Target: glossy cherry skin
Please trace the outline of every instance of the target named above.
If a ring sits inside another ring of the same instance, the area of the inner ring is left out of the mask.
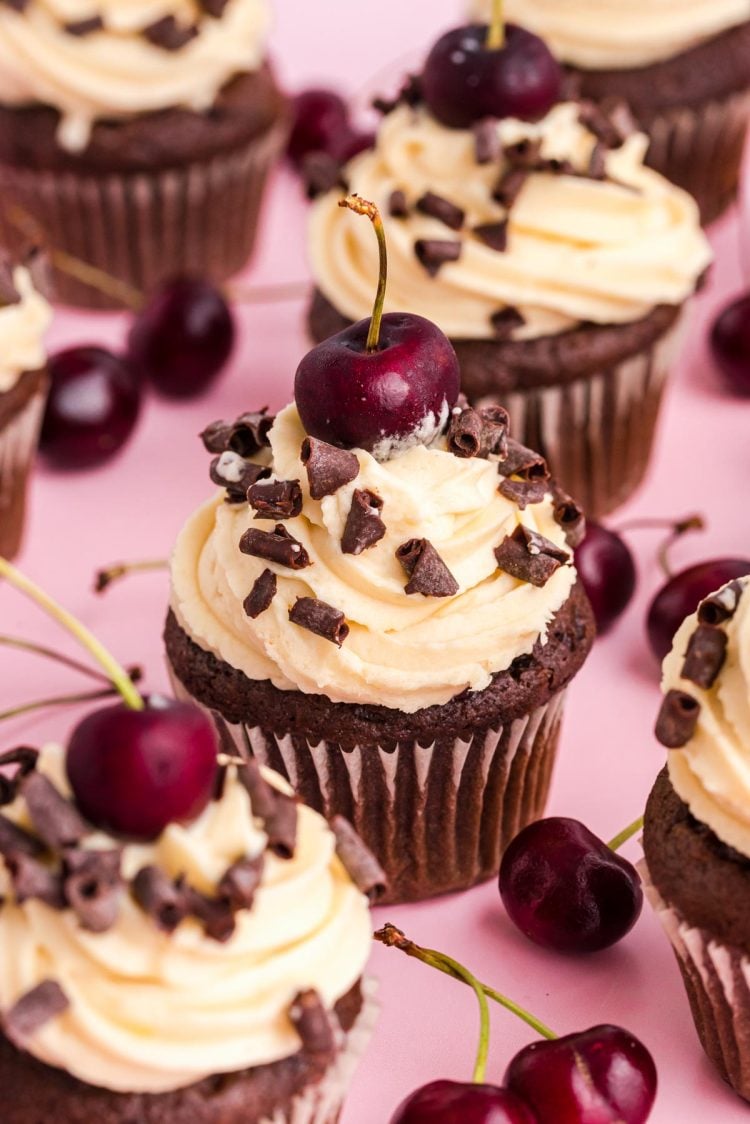
[[[306,433],[340,447],[366,449],[384,458],[404,444],[430,441],[447,421],[448,412],[455,404],[459,393],[460,375],[457,357],[450,342],[435,324],[421,317],[401,312],[383,315],[378,349],[370,353],[365,349],[370,320],[362,320],[324,341],[303,357],[295,376],[295,399]]]
[[[515,1094],[495,1086],[461,1083],[445,1080],[438,1080],[418,1089],[401,1104],[391,1119],[390,1124],[537,1124],[536,1118]]]
[[[66,349],[50,356],[48,362],[51,384],[45,410],[40,440],[40,451],[48,462],[56,467],[67,469],[89,468],[108,461],[128,440],[136,424],[141,404],[141,393],[137,377],[124,359],[100,347],[86,346]]]
[[[710,338],[711,349],[716,363],[732,390],[737,394],[750,395],[750,295],[746,295],[730,303],[720,314],[714,323]]]
[[[669,579],[652,600],[647,617],[647,632],[650,646],[657,659],[661,661],[671,649],[674,636],[684,619],[696,611],[700,601],[731,580],[750,574],[750,559],[723,558],[696,564],[680,572]]]
[[[637,580],[636,568],[632,553],[622,538],[617,534],[598,523],[587,522],[586,535],[575,551],[575,565],[580,579],[592,605],[597,625],[597,631],[600,635],[606,632],[629,604],[635,591]]]
[[[234,343],[235,329],[232,313],[223,295],[211,282],[200,278],[182,277],[164,283],[149,298],[143,309],[135,316],[128,338],[128,356],[134,368],[164,396],[172,398],[189,398],[204,392],[221,372],[231,354]]]
[[[543,116],[560,98],[562,72],[559,64],[539,36],[508,23],[505,28],[505,46],[491,51],[486,45],[488,29],[483,25],[472,25],[451,30],[437,41],[428,55],[421,79],[422,94],[429,109],[442,124],[456,128],[466,128],[485,117],[515,117],[525,120],[534,120]]]
[[[299,168],[306,156],[313,152],[324,152],[339,159],[337,148],[341,145],[343,138],[351,134],[348,119],[348,110],[342,98],[334,91],[323,88],[310,88],[299,93],[293,100],[293,123],[287,150],[291,162]]]
[[[657,1074],[653,1059],[644,1045],[630,1033],[616,1026],[603,1025],[550,1041],[536,1042],[519,1052],[511,1062],[503,1083],[527,1102],[540,1124],[643,1124],[648,1118],[656,1096]]]
[[[563,952],[580,953],[599,951],[619,941],[634,925],[642,910],[643,896],[640,879],[633,865],[614,852],[578,820],[560,817],[550,817],[530,824],[514,838],[504,853],[499,876],[500,893],[509,917],[525,936],[541,946]]]
[[[217,768],[217,742],[213,724],[192,704],[152,697],[144,710],[135,710],[121,703],[97,710],[86,717],[76,726],[69,741],[66,758],[67,775],[79,810],[94,825],[118,836],[141,841],[153,840],[172,822],[191,822],[203,811],[212,796]]]

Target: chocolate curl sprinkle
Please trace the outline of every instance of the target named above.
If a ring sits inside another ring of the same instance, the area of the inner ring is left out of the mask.
[[[63,889],[66,901],[75,913],[83,928],[92,932],[105,932],[115,924],[119,913],[119,901],[122,885],[120,869],[121,853],[118,849],[100,850],[70,849],[65,852],[63,867]]]
[[[203,894],[188,886],[186,891],[189,913],[201,923],[206,936],[220,943],[228,941],[234,933],[236,925],[233,908],[229,898],[224,896],[212,897]]]
[[[243,608],[248,617],[255,619],[270,606],[277,590],[277,576],[267,567],[256,580],[250,592],[243,602]]]
[[[464,223],[465,213],[462,209],[443,197],[429,190],[416,203],[417,210],[426,215],[434,218],[454,230],[460,230]]]
[[[247,496],[248,503],[256,512],[255,519],[282,520],[298,517],[302,510],[302,493],[299,480],[260,482],[254,484],[248,489]]]
[[[359,473],[359,462],[354,453],[336,447],[316,438],[307,437],[303,442],[300,455],[307,472],[310,495],[313,499],[318,500],[337,491],[342,487],[356,478]]]
[[[21,997],[3,1017],[3,1030],[10,1041],[20,1050],[24,1050],[35,1033],[50,1021],[65,1012],[71,1004],[60,985],[55,980],[47,979]]]
[[[472,128],[475,145],[475,159],[478,165],[483,165],[497,161],[501,154],[501,144],[496,119],[489,117],[482,119],[474,124]]]
[[[183,879],[173,881],[160,869],[152,864],[139,870],[132,882],[132,892],[137,903],[154,922],[160,930],[168,934],[173,932],[188,914],[190,908],[187,894]]]
[[[482,420],[477,411],[471,408],[455,408],[451,414],[447,434],[448,448],[451,453],[460,458],[473,458],[481,453],[482,445],[483,425]]]
[[[508,434],[510,423],[508,412],[504,407],[497,405],[488,405],[478,410],[482,425],[481,454],[484,458],[494,454],[502,458],[507,457],[508,445]]]
[[[311,989],[300,993],[295,998],[289,1010],[289,1016],[299,1035],[306,1052],[325,1055],[332,1054],[335,1049],[335,1039],[329,1016],[324,1007],[317,991]]]
[[[254,758],[248,758],[238,769],[238,778],[247,792],[250,799],[253,815],[264,821],[270,818],[274,813],[277,790],[264,778],[257,762]]]
[[[605,148],[614,149],[621,147],[624,142],[637,128],[631,113],[625,102],[619,99],[608,99],[600,104],[588,101],[581,102],[578,121],[592,133]]]
[[[180,50],[198,35],[198,27],[180,24],[173,15],[167,15],[147,27],[143,31],[143,35],[151,44],[164,50],[172,52]]]
[[[396,218],[408,218],[409,210],[407,199],[405,194],[402,190],[396,189],[391,194],[389,198],[388,209],[390,216]]]
[[[715,626],[724,623],[733,617],[737,609],[744,587],[740,581],[734,580],[717,592],[704,599],[700,604],[698,610],[698,619],[701,624],[711,625]]]
[[[528,582],[536,587],[542,588],[563,563],[570,559],[568,552],[558,547],[554,543],[520,523],[511,535],[507,536],[495,550],[495,556],[499,568],[516,579]]]
[[[4,254],[0,259],[0,306],[3,307],[20,303],[21,297],[15,286],[13,279],[13,268],[8,258]]]
[[[368,490],[355,489],[352,496],[352,502],[341,540],[342,553],[358,555],[381,540],[387,531],[382,517],[383,501],[377,494]]]
[[[523,510],[528,506],[540,503],[545,497],[547,493],[547,486],[544,481],[535,479],[530,480],[514,479],[502,479],[498,487],[499,493]]]
[[[220,18],[229,0],[200,0],[200,6],[206,14],[216,19]]]
[[[21,793],[26,802],[30,817],[36,833],[51,850],[58,851],[63,848],[77,845],[92,829],[82,818],[73,804],[63,796],[44,774],[34,771],[25,778],[21,786]]]
[[[432,239],[420,239],[415,242],[414,251],[417,259],[429,275],[433,277],[437,275],[444,264],[457,261],[461,255],[462,245],[460,241],[456,241]]]
[[[685,692],[671,689],[664,697],[656,723],[655,734],[660,743],[669,749],[678,749],[684,747],[694,735],[701,707],[697,700]]]
[[[405,588],[407,594],[420,594],[424,596],[441,597],[453,596],[458,592],[459,586],[452,574],[432,544],[426,539],[411,539],[401,545],[396,552],[396,556],[409,578]]]
[[[261,854],[253,858],[244,858],[235,862],[227,869],[218,886],[219,895],[228,900],[232,909],[236,912],[242,909],[250,909],[253,904],[255,893],[261,881],[265,858]]]
[[[507,249],[508,243],[508,218],[496,222],[478,225],[472,229],[474,233],[487,247],[503,254]]]
[[[279,858],[289,859],[293,857],[296,845],[297,829],[297,807],[294,798],[276,789],[265,780],[255,759],[251,758],[238,767],[238,778],[245,788],[250,798],[253,815],[262,820],[264,829],[268,837],[268,848]]]
[[[728,639],[726,634],[722,629],[709,625],[699,625],[690,638],[680,676],[702,688],[709,689],[715,681],[725,662]]]
[[[207,452],[218,454],[230,450],[244,457],[252,457],[270,444],[269,434],[276,417],[267,413],[267,407],[259,411],[240,415],[233,423],[221,420],[211,423],[200,435]]]
[[[343,613],[320,599],[308,597],[299,597],[289,612],[289,621],[335,644],[340,648],[347,637],[350,630]]]
[[[520,167],[509,167],[502,175],[493,192],[493,198],[502,206],[509,210],[516,201],[528,178],[528,171]]]
[[[64,24],[64,31],[68,34],[75,37],[85,37],[104,28],[104,23],[101,17],[97,15],[89,18],[71,22]]]
[[[0,754],[0,806],[12,803],[16,798],[21,781],[35,769],[38,758],[38,750],[23,745]]]
[[[31,899],[40,900],[52,908],[62,910],[65,906],[61,875],[52,870],[48,866],[24,853],[16,852],[5,856],[5,863],[11,877],[16,901],[20,904]]]
[[[574,549],[583,541],[586,531],[586,525],[584,513],[578,504],[569,496],[553,483],[552,490],[554,507],[553,514],[555,521],[564,532],[568,546]]]
[[[40,855],[44,850],[42,843],[37,838],[18,826],[6,817],[0,814],[0,853],[6,861],[14,855],[21,854],[33,857]]]
[[[245,459],[229,449],[213,459],[210,464],[209,475],[212,482],[226,489],[228,503],[246,503],[248,489],[260,479],[270,476],[270,468],[258,464]]]
[[[505,307],[492,314],[490,321],[493,331],[495,339],[502,341],[510,338],[515,330],[524,326],[526,322],[522,314],[516,309],[512,307]]]
[[[549,480],[549,472],[545,458],[536,452],[511,439],[508,439],[506,456],[498,463],[498,471],[505,477],[516,476],[525,481],[538,480]]]
[[[298,571],[312,564],[308,553],[298,541],[292,537],[282,524],[277,524],[272,533],[253,528],[248,529],[240,539],[239,548],[242,553],[261,558]]]
[[[361,839],[350,822],[341,815],[337,815],[331,820],[330,825],[336,840],[336,853],[357,888],[374,903],[383,896],[387,889],[387,878],[383,869],[373,854]]]

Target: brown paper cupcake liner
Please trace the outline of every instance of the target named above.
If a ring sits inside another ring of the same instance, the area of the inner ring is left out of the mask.
[[[664,387],[680,341],[680,320],[649,348],[612,367],[580,379],[560,384],[479,397],[478,406],[500,401],[510,413],[512,431],[518,440],[543,453],[560,484],[578,501],[591,519],[599,518],[623,504],[642,482],[649,463]]]
[[[68,172],[45,172],[0,165],[0,197],[5,218],[0,213],[0,233],[5,244],[14,247],[20,236],[7,216],[14,206],[38,225],[48,243],[141,292],[147,292],[165,278],[179,274],[196,274],[220,283],[246,265],[254,244],[263,191],[270,167],[280,153],[286,139],[287,123],[285,118],[238,150],[184,167],[146,173],[93,176]],[[58,270],[54,274],[55,295],[61,302],[88,308],[121,307],[114,298]]]
[[[544,813],[559,735],[564,696],[564,690],[539,707],[508,724],[469,733],[465,739],[435,739],[432,743],[402,742],[394,748],[368,744],[348,750],[333,742],[311,743],[303,737],[241,724],[227,726],[240,753],[250,752],[264,765],[284,775],[304,801],[329,819],[338,813],[349,819],[386,871],[390,888],[384,900],[391,903],[419,900],[466,888],[497,875],[503,850],[520,829]],[[175,696],[195,702],[172,671]]]
[[[737,948],[720,943],[703,930],[690,926],[675,909],[665,902],[651,881],[645,860],[638,864],[646,895],[673,947],[687,993],[695,1026],[703,1049],[721,1075],[743,1098],[750,1100],[750,959]]]
[[[11,560],[20,548],[25,518],[28,482],[38,442],[46,397],[46,380],[39,387],[18,410],[0,428],[0,555]]]
[[[723,99],[710,101],[696,107],[683,107],[663,111],[647,124],[646,130],[652,138],[646,162],[676,184],[690,192],[697,200],[704,226],[719,217],[736,198],[750,113],[750,87]]]

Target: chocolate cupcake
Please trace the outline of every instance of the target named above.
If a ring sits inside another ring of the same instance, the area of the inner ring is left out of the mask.
[[[287,109],[263,52],[268,19],[265,0],[144,0],[124,6],[107,0],[93,4],[79,0],[31,0],[0,7],[0,193],[4,201],[0,232],[12,246],[20,229],[38,231],[49,243],[143,293],[174,274],[194,273],[220,282],[246,264],[253,245],[264,184],[271,164],[283,146],[287,128]],[[89,307],[112,307],[117,302],[99,290],[59,271],[55,290],[62,301]]]
[[[746,764],[750,755],[750,713],[748,682],[750,651],[750,579],[745,578],[732,582],[700,605],[697,614],[685,620],[664,663],[662,690],[666,693],[657,724],[657,737],[669,750],[668,764],[657,779],[647,805],[643,838],[645,859],[642,870],[646,892],[672,944],[684,980],[695,1025],[705,1051],[724,1079],[744,1098],[750,1100],[750,798]]]
[[[361,978],[370,947],[371,923],[366,901],[337,854],[336,836],[316,813],[295,803],[281,779],[250,764],[228,764],[221,791],[193,823],[169,825],[152,843],[125,843],[89,826],[70,800],[62,749],[48,745],[35,763],[31,749],[4,755],[5,765],[15,762],[16,780],[4,782],[0,834],[0,1067],[4,1124],[54,1119],[66,1124],[214,1124],[336,1124],[348,1082],[374,1022],[370,983]],[[337,848],[351,860],[351,839],[347,836]]]
[[[688,5],[676,0],[647,0],[636,7],[627,0],[505,0],[505,16],[542,36],[565,65],[576,92],[605,105],[612,99],[625,99],[650,141],[647,163],[693,195],[698,202],[704,224],[716,218],[735,200],[750,110],[750,2],[746,0],[696,0]],[[471,9],[476,16],[487,19],[490,8],[489,0],[476,0]]]
[[[46,300],[36,290],[27,266],[11,267],[7,261],[0,260],[0,557],[13,558],[20,548],[25,518],[27,488],[41,425],[48,384],[43,337],[52,315]]]
[[[648,464],[663,388],[677,347],[680,313],[711,259],[692,198],[643,165],[646,137],[630,133],[621,113],[609,119],[590,104],[559,103],[537,124],[512,119],[486,120],[472,130],[444,127],[423,104],[401,103],[382,120],[375,149],[356,158],[345,169],[349,188],[389,209],[390,288],[386,307],[406,309],[433,318],[451,339],[461,363],[462,389],[475,405],[500,402],[508,409],[516,437],[545,455],[552,472],[594,518],[622,504],[640,483]],[[375,249],[360,223],[339,220],[336,191],[317,200],[311,218],[310,249],[316,289],[308,321],[314,338],[321,340],[367,312]]]

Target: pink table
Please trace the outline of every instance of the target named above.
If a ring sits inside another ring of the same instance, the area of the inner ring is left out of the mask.
[[[39,470],[23,567],[85,621],[124,661],[144,664],[149,688],[166,689],[160,635],[167,594],[164,574],[137,576],[100,598],[91,593],[92,574],[100,566],[117,560],[165,556],[184,517],[209,493],[208,460],[195,436],[207,421],[267,403],[273,410],[289,398],[295,366],[305,348],[302,301],[239,309],[240,341],[232,363],[209,400],[180,406],[149,400],[134,440],[111,466],[83,475],[60,476]],[[715,1078],[699,1049],[672,954],[647,907],[634,932],[616,949],[587,959],[566,959],[529,946],[507,923],[493,884],[433,903],[378,911],[376,921],[392,920],[419,942],[433,944],[462,959],[489,982],[511,994],[561,1033],[604,1022],[623,1024],[644,1040],[655,1054],[661,1083],[653,1124],[732,1124],[750,1119],[750,1111]],[[740,287],[736,221],[732,215],[713,235],[719,261],[710,286],[693,308],[682,358],[673,380],[649,482],[614,524],[632,516],[706,514],[709,531],[684,541],[673,555],[678,565],[725,553],[747,554],[750,544],[750,512],[746,500],[749,404],[729,398],[718,384],[705,348],[706,325],[714,309]],[[613,633],[599,643],[571,693],[550,812],[576,816],[607,838],[637,816],[664,757],[651,732],[658,704],[658,673],[644,639],[643,621],[649,598],[661,582],[654,555],[659,533],[639,531],[631,536],[641,571],[638,596]],[[475,1004],[468,990],[393,951],[377,948],[371,965],[381,982],[382,1014],[376,1037],[352,1089],[343,1124],[384,1124],[401,1098],[418,1085],[438,1077],[469,1079],[476,1039]],[[456,19],[458,3],[433,0],[431,22],[400,0],[380,0],[374,22],[361,2],[278,0],[276,51],[283,77],[294,87],[320,78],[357,89],[365,76],[425,44],[434,30]],[[305,279],[305,211],[296,182],[281,172],[269,203],[262,245],[248,279],[256,284]],[[79,681],[63,669],[0,648],[0,710],[20,701],[77,688]],[[120,344],[126,323],[122,317],[60,313],[50,335],[52,346],[88,342]],[[0,588],[0,629],[75,650],[36,610],[7,588]],[[3,724],[0,745],[64,738],[75,716],[69,710]],[[499,1008],[494,1013],[490,1079],[500,1080],[510,1056],[533,1034]],[[632,840],[626,853],[639,858],[639,844]]]

